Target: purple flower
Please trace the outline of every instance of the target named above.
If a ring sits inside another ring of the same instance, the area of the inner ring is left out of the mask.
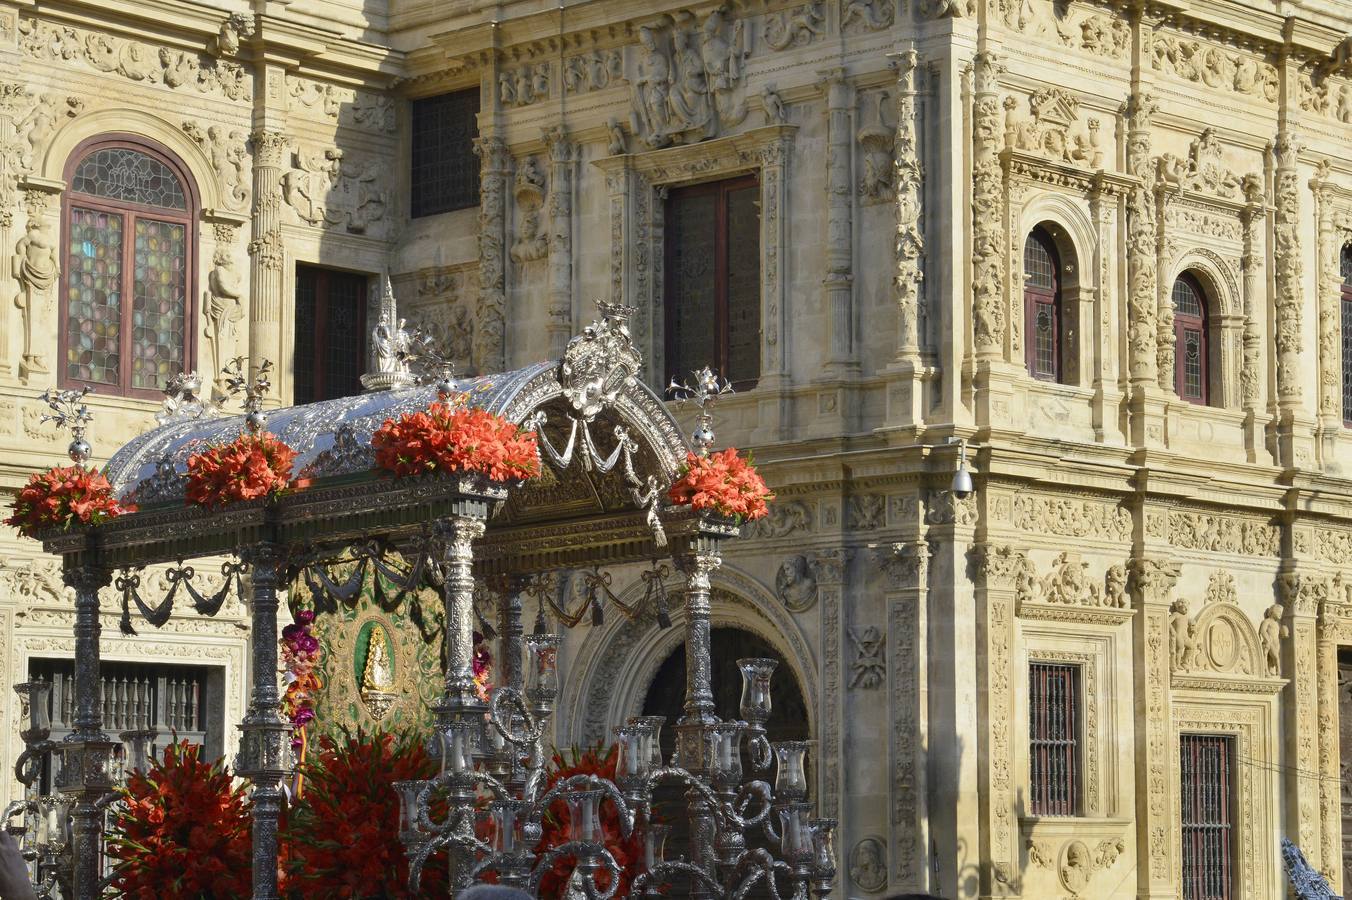
[[[296,710],[292,716],[292,723],[297,727],[303,727],[311,722],[315,717],[314,711],[308,707],[301,707]]]
[[[299,610],[294,617],[295,622],[302,626],[308,626],[314,622],[315,618],[315,613],[311,610]]]
[[[282,631],[282,636],[283,640],[289,643],[295,641],[300,637],[305,635],[305,631],[303,626],[296,624],[291,624],[284,627]]]
[[[302,634],[296,641],[296,646],[298,650],[307,653],[313,653],[319,649],[319,643],[317,639],[312,636],[307,634]]]

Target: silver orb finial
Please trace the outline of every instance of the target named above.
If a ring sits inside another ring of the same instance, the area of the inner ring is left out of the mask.
[[[249,379],[246,369],[246,360],[242,357],[236,357],[221,371],[225,378],[227,394],[231,396],[244,394],[245,426],[250,432],[256,434],[262,431],[266,423],[266,415],[262,409],[263,401],[271,387],[269,375],[272,365],[270,360],[262,359],[252,380]]]
[[[88,385],[78,390],[46,390],[39,397],[53,412],[43,415],[41,422],[53,422],[58,429],[69,429],[73,438],[66,450],[71,460],[80,465],[86,464],[92,454],[92,447],[86,439],[86,432],[93,417],[83,399],[93,390]]]
[[[699,370],[691,372],[692,382],[678,382],[674,377],[666,389],[672,399],[680,403],[694,402],[700,409],[695,428],[691,436],[693,446],[698,455],[707,456],[714,444],[715,436],[712,426],[713,419],[712,410],[717,397],[734,392],[731,384],[708,365]]]

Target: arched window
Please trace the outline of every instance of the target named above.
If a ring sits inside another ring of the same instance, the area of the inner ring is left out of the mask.
[[[1059,274],[1060,260],[1056,247],[1047,231],[1040,226],[1030,232],[1025,242],[1024,253],[1025,345],[1028,370],[1036,378],[1049,381],[1061,381],[1063,376],[1062,351],[1062,294]]]
[[[1352,426],[1352,242],[1342,247],[1340,264],[1341,276],[1341,309],[1343,416],[1345,425]]]
[[[1208,404],[1208,372],[1209,366],[1206,297],[1200,284],[1193,274],[1185,272],[1176,279],[1172,289],[1172,300],[1174,308],[1175,354],[1175,388],[1180,398],[1198,404]]]
[[[91,385],[108,394],[155,397],[171,377],[188,369],[194,331],[193,312],[196,194],[184,168],[161,148],[136,138],[97,139],[78,147],[65,174],[70,187],[63,200],[64,266],[61,295],[61,382],[68,386]]]

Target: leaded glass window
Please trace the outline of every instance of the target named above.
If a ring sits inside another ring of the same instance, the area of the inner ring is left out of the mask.
[[[759,183],[753,176],[671,190],[666,203],[665,248],[665,349],[667,378],[682,378],[705,365],[711,366],[740,389],[753,388],[760,374],[760,236]]]
[[[65,199],[62,355],[64,384],[96,386],[108,393],[156,397],[171,378],[187,368],[192,336],[193,193],[176,163],[146,146],[103,145],[84,152],[70,171],[71,188]]]
[[[1200,283],[1192,273],[1183,273],[1174,283],[1171,294],[1174,310],[1175,348],[1175,388],[1181,399],[1204,405],[1208,402],[1208,369],[1209,371],[1206,298]]]
[[[480,164],[473,147],[478,136],[477,119],[480,103],[479,90],[475,88],[414,100],[411,105],[410,213],[414,218],[477,206],[479,202]]]
[[[1040,380],[1059,381],[1062,375],[1061,352],[1061,291],[1059,275],[1059,256],[1050,235],[1039,226],[1030,232],[1025,242],[1023,257],[1026,337],[1026,361],[1030,374]]]

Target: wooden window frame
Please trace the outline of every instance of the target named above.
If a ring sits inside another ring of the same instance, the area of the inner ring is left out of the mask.
[[[326,360],[322,350],[328,334],[328,303],[320,303],[320,297],[330,297],[328,284],[329,276],[334,274],[352,277],[361,284],[356,306],[358,317],[358,333],[362,336],[363,358],[370,354],[370,343],[367,336],[368,310],[370,299],[370,278],[363,273],[303,263],[297,263],[293,279],[298,282],[302,270],[314,271],[317,275],[314,317],[312,325],[315,352],[313,382],[312,386],[314,397],[305,402],[320,402],[349,395],[326,396],[328,370]],[[293,328],[293,354],[295,342],[295,333]]]
[[[1183,900],[1230,900],[1235,894],[1236,835],[1239,829],[1235,814],[1239,806],[1235,777],[1237,740],[1232,734],[1182,733],[1179,737],[1180,778],[1179,785],[1179,808],[1181,840],[1180,868],[1182,873]],[[1208,784],[1199,780],[1193,786],[1184,783],[1190,772],[1199,768],[1199,751],[1207,744],[1225,746],[1213,784],[1221,785],[1210,797],[1205,794]],[[1204,869],[1189,859],[1190,851],[1194,854],[1204,852],[1208,831],[1224,831],[1223,839],[1214,843],[1223,863],[1218,879],[1209,879]],[[1201,814],[1212,810],[1201,809],[1213,800],[1219,822],[1200,821]],[[1199,821],[1189,822],[1190,813]]]
[[[1211,363],[1209,294],[1200,278],[1190,271],[1179,273],[1174,285],[1181,281],[1189,284],[1197,296],[1201,312],[1200,316],[1181,313],[1175,305],[1173,315],[1174,339],[1174,373],[1175,391],[1180,399],[1201,406],[1209,405],[1211,398],[1210,381]],[[1183,350],[1185,339],[1185,333],[1190,325],[1200,333],[1201,387],[1200,397],[1190,397],[1185,392],[1185,362]],[[1172,295],[1175,286],[1171,286],[1170,303],[1174,303]]]
[[[73,184],[75,171],[84,159],[98,150],[124,148],[150,156],[168,167],[179,180],[184,196],[186,209],[178,210],[104,198],[67,189],[62,193],[59,255],[62,268],[58,283],[58,386],[67,389],[77,389],[87,386],[107,396],[163,399],[162,389],[132,388],[132,320],[134,301],[135,220],[141,218],[182,225],[185,233],[183,373],[192,371],[197,349],[198,310],[195,300],[199,243],[196,225],[200,212],[200,199],[195,182],[185,165],[167,148],[145,137],[128,133],[104,133],[81,142],[70,154],[64,172],[65,183]],[[69,256],[72,206],[119,215],[123,218],[122,316],[119,347],[121,383],[117,385],[73,378],[68,375],[67,351],[69,342],[67,331],[70,269]]]
[[[670,236],[673,232],[671,218],[673,214],[672,193],[687,197],[708,193],[717,194],[715,218],[714,261],[715,299],[715,358],[707,363],[723,376],[729,371],[730,339],[728,281],[728,194],[750,187],[758,188],[761,182],[757,172],[731,178],[672,188],[664,210],[664,235]],[[664,347],[665,383],[686,377],[689,373],[678,371],[674,341],[676,329],[676,311],[674,303],[666,302],[664,306]],[[677,249],[673,240],[665,239],[664,244],[664,298],[674,297],[672,280],[677,269],[674,258]],[[733,385],[736,390],[750,390],[759,380],[759,371],[755,380],[743,380]],[[756,198],[759,222],[760,216],[760,197]]]
[[[1075,817],[1081,814],[1083,795],[1081,782],[1083,745],[1082,724],[1083,697],[1085,688],[1083,667],[1077,664],[1048,659],[1029,662],[1028,672],[1029,684],[1029,809],[1032,815],[1051,817]],[[1047,734],[1052,728],[1053,710],[1047,706],[1039,706],[1038,699],[1047,700],[1049,693],[1049,677],[1055,673],[1068,675],[1069,693],[1064,699],[1061,736]],[[1039,780],[1039,770],[1047,776],[1045,780]],[[1062,785],[1058,796],[1053,797],[1058,785]],[[1052,772],[1059,765],[1061,772]]]
[[[1039,234],[1046,245],[1052,260],[1053,285],[1050,289],[1031,285],[1029,274],[1025,270],[1023,287],[1025,332],[1024,337],[1026,370],[1034,379],[1048,383],[1065,383],[1064,334],[1063,286],[1061,276],[1062,261],[1060,251],[1055,240],[1045,227],[1040,225],[1027,232],[1020,259],[1021,265],[1026,253],[1027,242]],[[1038,305],[1050,305],[1052,314],[1053,356],[1053,374],[1037,373],[1035,330]]]

